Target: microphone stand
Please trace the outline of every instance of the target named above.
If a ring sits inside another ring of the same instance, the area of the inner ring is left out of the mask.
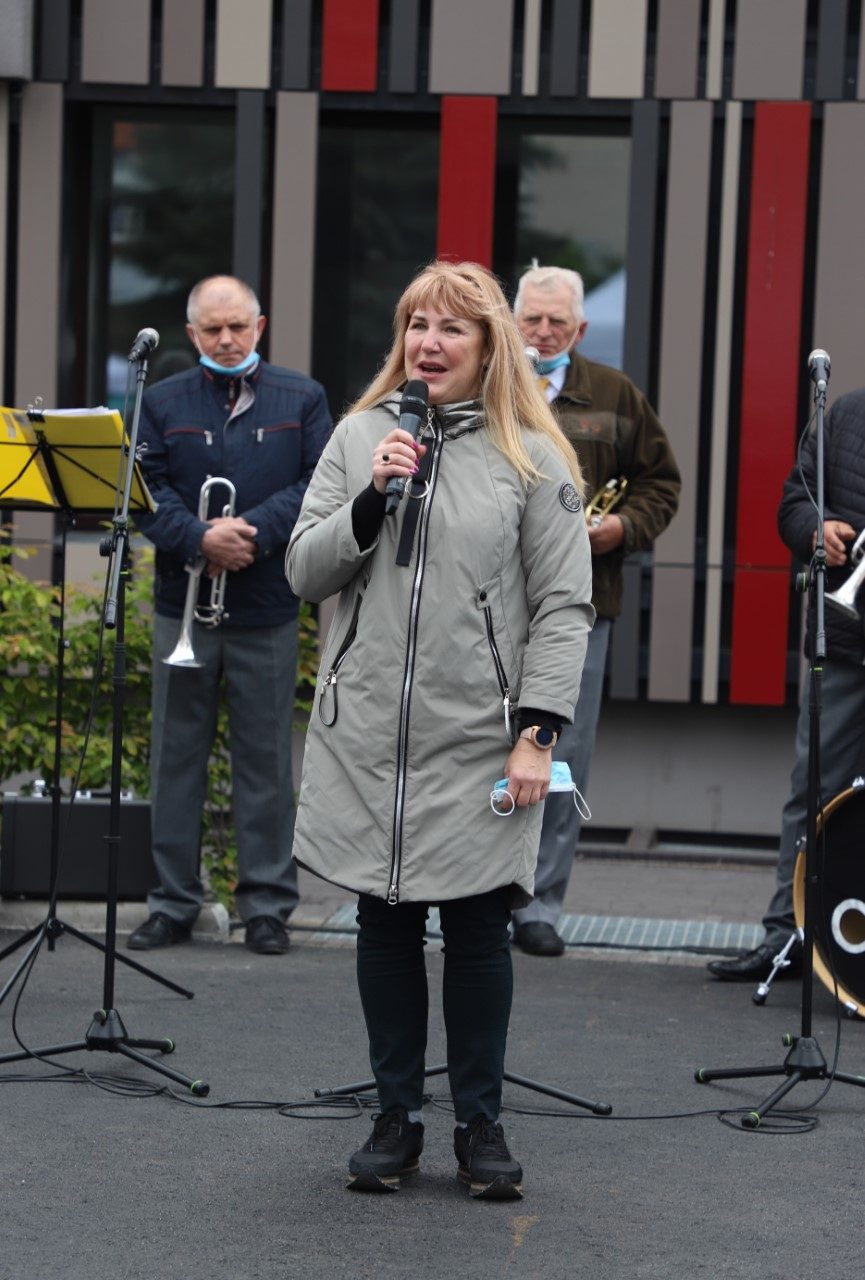
[[[138,338],[129,359],[137,361],[136,387],[132,423],[127,444],[121,445],[120,464],[125,470],[122,500],[112,519],[112,533],[101,542],[100,553],[108,559],[108,592],[103,618],[105,627],[115,631],[113,678],[113,710],[108,849],[108,871],[102,1002],[82,1040],[0,1055],[0,1065],[32,1058],[42,1059],[82,1050],[119,1053],[186,1087],[197,1097],[206,1097],[210,1087],[203,1079],[194,1079],[142,1053],[141,1049],[153,1049],[165,1054],[173,1052],[176,1044],[170,1038],[144,1039],[130,1037],[114,1004],[114,992],[122,756],[123,707],[126,683],[125,620],[125,587],[128,574],[129,508],[134,472],[142,395],[148,369],[146,354],[150,347],[140,350]]]
[[[719,1079],[733,1079],[783,1075],[787,1078],[762,1102],[741,1117],[741,1126],[747,1129],[758,1129],[763,1120],[796,1085],[805,1080],[825,1080],[830,1078],[826,1060],[812,1029],[814,926],[818,903],[817,821],[821,803],[819,792],[819,758],[822,664],[826,657],[825,616],[824,612],[826,557],[824,538],[824,414],[826,398],[826,377],[817,379],[814,396],[816,420],[816,496],[817,518],[816,545],[807,577],[808,601],[808,632],[810,639],[809,717],[805,862],[805,906],[802,936],[802,992],[800,1034],[796,1037],[788,1033],[781,1041],[790,1050],[782,1063],[770,1066],[718,1069],[697,1068],[694,1079],[700,1084]],[[865,1077],[837,1071],[831,1072],[831,1079],[865,1088]]]

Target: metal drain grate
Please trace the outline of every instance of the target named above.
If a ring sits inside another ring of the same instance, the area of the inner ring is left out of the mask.
[[[690,921],[646,918],[564,914],[559,918],[557,929],[567,943],[627,948],[668,949],[699,947],[707,950],[752,949],[758,945],[764,933],[759,925],[706,921]],[[357,933],[355,904],[345,904],[327,920],[329,929],[345,929],[348,942]],[[438,908],[430,908],[426,933],[434,937],[441,937]],[[315,938],[333,940],[334,934],[319,933]]]

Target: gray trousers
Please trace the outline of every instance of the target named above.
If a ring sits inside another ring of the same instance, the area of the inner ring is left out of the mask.
[[[207,791],[207,768],[216,730],[220,688],[224,683],[228,708],[232,779],[232,801],[238,849],[237,910],[244,921],[261,914],[286,919],[298,902],[297,873],[291,857],[295,813],[291,756],[297,649],[297,621],[273,627],[239,629],[194,627],[193,645],[196,657],[205,664],[199,669],[170,668],[161,660],[173,650],[179,634],[180,621],[156,615],[154,625],[151,766],[152,851],[161,885],[148,896],[149,912],[163,912],[180,923],[192,925],[204,899],[199,864],[202,813]]]
[[[865,739],[865,668],[849,663],[827,660],[823,665],[820,725],[820,750],[821,802],[825,804],[841,791],[848,788],[865,763],[862,746]],[[793,904],[793,881],[799,840],[805,836],[807,821],[808,744],[809,732],[809,675],[805,682],[797,725],[794,766],[792,771],[790,794],[782,811],[779,857],[776,873],[776,888],[763,921],[766,944],[774,948],[782,947],[795,927]]]
[[[560,914],[582,826],[582,818],[569,793],[551,793],[544,802],[544,813],[535,880],[534,900],[526,907],[513,912],[515,925],[541,921],[555,925]],[[554,750],[554,758],[568,761],[574,783],[585,797],[600,711],[607,654],[612,623],[610,619],[597,619],[589,637],[580,690],[573,724],[565,725]]]

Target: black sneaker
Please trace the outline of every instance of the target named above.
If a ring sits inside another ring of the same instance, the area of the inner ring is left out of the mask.
[[[418,1170],[418,1158],[423,1148],[424,1124],[409,1122],[406,1108],[397,1107],[375,1117],[372,1133],[368,1141],[350,1157],[348,1188],[369,1191],[395,1191],[399,1189],[401,1175]]]
[[[458,1164],[458,1178],[469,1185],[472,1196],[478,1198],[501,1199],[522,1198],[522,1168],[509,1152],[501,1125],[478,1114],[466,1127],[456,1127],[454,1134],[454,1149]]]

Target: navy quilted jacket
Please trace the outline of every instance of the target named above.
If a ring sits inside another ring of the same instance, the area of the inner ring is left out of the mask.
[[[839,397],[826,415],[824,437],[824,519],[846,520],[858,534],[865,526],[865,392],[864,388]],[[778,530],[786,545],[804,563],[810,562],[812,536],[816,527],[816,510],[809,493],[816,498],[816,433],[811,430],[802,448],[802,469],[809,492],[804,489],[798,467],[794,465],[785,483],[778,513]],[[825,612],[827,658],[865,664],[865,634],[861,609],[858,620],[849,619],[839,610],[827,603]],[[829,568],[826,577],[827,591],[834,591],[849,577],[851,566]],[[858,604],[865,605],[861,591]]]
[[[206,526],[198,517],[199,491],[207,476],[227,477],[237,487],[236,512],[257,528],[257,558],[248,568],[227,575],[225,625],[236,627],[274,626],[290,620],[297,615],[298,603],[285,578],[282,562],[309,480],[333,426],[322,386],[306,376],[262,361],[253,374],[241,381],[211,375],[199,367],[166,379],[148,390],[143,399],[139,438],[146,446],[141,466],[158,508],[155,514],[136,514],[136,525],[156,546],[155,604],[158,613],[178,617],[182,614],[188,580],[184,565],[195,561]],[[208,516],[221,515],[227,491],[215,490]],[[210,594],[210,583],[204,574],[200,597],[205,603]],[[231,406],[239,396],[234,414]]]

